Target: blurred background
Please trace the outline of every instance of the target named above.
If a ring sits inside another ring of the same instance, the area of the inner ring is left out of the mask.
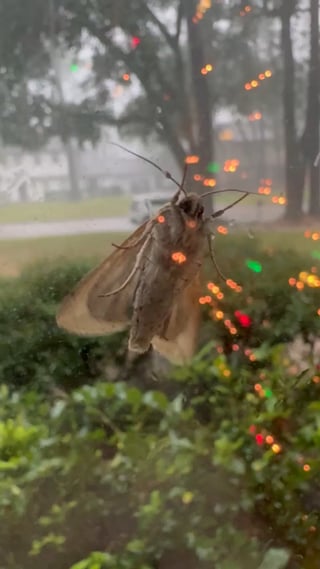
[[[118,217],[116,227],[125,231],[133,194],[170,190],[170,186],[158,171],[111,145],[110,141],[120,142],[154,160],[178,177],[186,160],[190,164],[188,187],[199,192],[204,189],[230,187],[246,188],[259,194],[231,213],[240,221],[298,220],[304,215],[319,216],[319,9],[317,1],[301,0],[259,0],[249,3],[238,0],[168,2],[164,0],[85,2],[66,0],[30,0],[26,6],[18,0],[3,0],[0,9],[1,26],[0,107],[0,219],[2,223]],[[82,230],[79,223],[74,230]]]

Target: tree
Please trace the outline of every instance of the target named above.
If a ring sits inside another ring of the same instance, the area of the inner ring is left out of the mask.
[[[302,212],[306,173],[309,172],[310,182],[310,194],[308,210],[310,214],[318,215],[320,211],[319,168],[314,165],[319,148],[319,75],[320,71],[319,56],[319,9],[318,0],[309,0],[310,29],[309,30],[310,46],[309,67],[307,81],[307,103],[305,111],[303,134],[299,137],[297,116],[302,114],[298,104],[297,87],[297,67],[293,53],[292,20],[294,15],[304,11],[303,4],[298,0],[276,2],[264,0],[264,13],[269,16],[279,18],[281,25],[281,47],[283,62],[283,90],[282,101],[284,122],[283,127],[285,140],[286,160],[286,190],[288,201],[286,217],[292,220],[299,218]]]
[[[309,0],[310,30],[310,59],[308,85],[307,108],[305,129],[302,138],[302,146],[305,158],[310,181],[310,190],[309,211],[310,215],[320,215],[320,173],[319,164],[315,160],[320,149],[320,136],[319,132],[320,106],[319,102],[320,74],[319,41],[319,0]]]
[[[48,110],[46,121],[50,123],[50,133],[56,132],[66,141],[74,134],[82,139],[97,136],[101,125],[117,125],[123,133],[145,138],[155,134],[171,151],[181,169],[187,154],[199,156],[199,161],[190,174],[201,173],[201,183],[189,179],[189,187],[202,192],[202,178],[209,177],[208,166],[215,160],[213,115],[222,106],[236,109],[244,116],[253,111],[252,105],[259,104],[267,119],[271,116],[276,124],[280,106],[277,84],[265,82],[262,90],[248,94],[244,88],[244,82],[270,66],[279,69],[278,53],[270,54],[263,43],[262,33],[266,14],[258,2],[249,18],[241,18],[244,1],[213,5],[210,0],[134,0],[129,4],[123,0],[54,0],[54,4],[43,3],[38,0],[29,0],[28,13],[38,12],[34,20],[27,19],[28,27],[19,26],[19,32],[7,40],[6,49],[12,52],[11,65],[16,66],[17,52],[20,64],[23,45],[32,40],[28,45],[27,56],[30,61],[39,53],[47,63],[38,73],[39,78],[53,85],[52,61],[48,63],[48,38],[67,54],[72,49],[76,62],[84,47],[91,52],[92,68],[83,89],[82,101],[66,102],[61,96],[58,101],[46,93],[44,100]],[[291,217],[290,208],[299,211],[298,177],[293,174],[290,164],[295,164],[296,172],[300,167],[301,148],[298,144],[295,119],[286,131],[287,164],[288,213]],[[294,82],[290,82],[290,48],[292,53],[292,38],[285,27],[290,19],[283,11],[283,44],[286,48],[286,91],[283,95],[286,117],[295,115]],[[131,86],[130,99],[115,114],[113,89],[116,82],[124,88]],[[19,6],[23,10],[20,0],[4,0],[1,22],[14,21]],[[279,19],[280,12],[277,5],[272,14]],[[2,32],[6,37],[6,29],[4,25]]]

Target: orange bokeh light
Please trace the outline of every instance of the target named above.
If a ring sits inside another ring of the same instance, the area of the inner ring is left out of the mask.
[[[179,264],[183,264],[186,260],[187,259],[183,252],[177,251],[179,252],[176,252],[172,253],[171,258],[175,263]]]
[[[189,155],[185,157],[185,163],[188,164],[196,164],[198,163],[200,159],[198,155]]]
[[[159,215],[157,218],[158,223],[165,223],[165,217],[163,215]]]

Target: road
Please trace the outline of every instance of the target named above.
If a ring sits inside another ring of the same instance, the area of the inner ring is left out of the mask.
[[[114,218],[108,218],[88,219],[64,221],[48,222],[36,222],[9,224],[4,224],[0,225],[0,240],[37,238],[98,233],[111,232],[115,233],[120,232],[128,232],[135,228],[127,217],[116,217]],[[233,207],[235,208],[225,213],[224,219],[232,220],[237,224],[245,224],[274,221],[282,216],[283,212],[283,207],[275,205],[255,206],[243,206]]]

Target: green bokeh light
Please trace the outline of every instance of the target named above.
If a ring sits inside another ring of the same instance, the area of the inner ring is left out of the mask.
[[[220,171],[220,165],[216,162],[210,162],[207,166],[207,171],[210,173],[216,174],[217,173]]]
[[[316,259],[320,260],[320,251],[315,250],[311,252],[312,257]]]
[[[267,388],[264,392],[266,398],[271,398],[273,394],[271,390],[272,389]]]
[[[76,63],[72,63],[70,66],[70,71],[73,72],[77,72],[79,69],[79,65]]]
[[[246,266],[251,270],[254,272],[259,273],[262,271],[262,266],[258,261],[247,259],[246,262]]]

